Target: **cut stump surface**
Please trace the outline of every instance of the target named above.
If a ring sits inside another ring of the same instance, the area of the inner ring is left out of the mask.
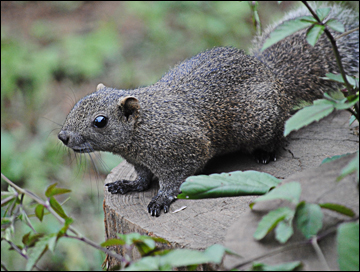
[[[126,234],[133,232],[164,238],[170,243],[166,245],[158,245],[162,248],[176,248],[203,249],[215,243],[224,244],[226,234],[231,226],[242,218],[243,214],[249,211],[249,203],[258,196],[231,197],[212,199],[190,200],[176,200],[170,207],[170,211],[165,214],[162,209],[160,217],[152,217],[147,211],[147,205],[156,194],[159,186],[156,180],[146,192],[131,192],[124,195],[113,195],[107,192],[107,187],[104,186],[104,204],[105,238],[117,238],[116,233]],[[359,136],[348,125],[350,115],[346,111],[334,113],[320,121],[288,136],[288,144],[277,155],[277,161],[264,165],[256,163],[250,156],[237,153],[214,159],[208,163],[203,172],[207,174],[243,170],[254,170],[268,173],[282,179],[286,178],[295,173],[319,166],[323,159],[336,155],[355,152],[359,147]],[[120,179],[136,179],[136,173],[131,165],[124,161],[111,171],[104,183],[113,182]],[[134,259],[140,258],[139,254],[134,248],[133,252],[126,252]],[[108,265],[112,268],[118,262],[110,257]],[[125,248],[119,247],[115,249],[119,254],[124,255]],[[186,208],[177,212],[173,212],[185,206]]]

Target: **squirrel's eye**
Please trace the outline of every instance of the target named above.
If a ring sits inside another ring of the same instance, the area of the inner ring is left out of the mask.
[[[103,128],[107,125],[108,119],[107,117],[103,116],[98,116],[98,118],[97,116],[93,122],[93,125],[97,128]]]

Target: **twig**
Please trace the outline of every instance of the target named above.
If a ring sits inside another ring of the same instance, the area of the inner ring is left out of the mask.
[[[359,30],[359,27],[355,28],[346,32],[343,33],[335,38],[335,40],[337,40],[344,36],[345,36],[351,33]]]
[[[12,242],[8,240],[4,239],[16,252],[20,254],[20,256],[21,256],[27,260],[28,260],[28,256],[21,251],[23,250],[21,250]],[[40,271],[43,271],[43,269],[40,269],[35,263],[34,267]]]
[[[319,259],[322,264],[324,269],[326,269],[326,271],[330,271],[330,267],[329,267],[327,262],[317,242],[317,237],[315,236],[313,236],[312,240],[311,238],[311,243]]]
[[[85,237],[72,236],[65,233],[64,236],[65,237],[75,239],[83,242],[97,249],[102,251],[112,257],[113,257],[122,262],[123,260],[124,262],[124,257],[106,248],[102,247],[94,242]]]
[[[255,257],[253,257],[241,262],[242,263],[237,264],[230,269],[230,270],[239,269],[239,268],[252,262],[260,259],[281,253],[293,248],[309,245],[307,244],[311,243],[307,240],[303,241],[297,242],[290,244],[286,245],[279,248],[266,253]]]
[[[39,204],[43,205],[44,207],[48,209],[48,210],[60,223],[64,224],[65,222],[65,220],[56,213],[51,207],[49,201],[45,201],[33,193],[29,191],[25,190],[18,186],[10,180],[2,173],[1,172],[1,177],[10,185],[18,191],[19,193],[28,195],[29,196]],[[68,229],[72,231],[75,234],[80,236],[80,233],[74,228],[70,226],[69,227]]]
[[[1,177],[10,185],[18,191],[19,193],[28,195],[37,202],[37,203],[42,205],[47,208],[50,213],[60,222],[63,224],[65,223],[65,220],[58,215],[51,207],[49,203],[49,201],[45,201],[31,192],[28,191],[23,189],[15,184],[4,175],[1,172]],[[122,261],[122,256],[115,253],[105,248],[100,246],[94,242],[85,237],[80,234],[81,233],[71,226],[69,226],[68,229],[69,230],[75,234],[77,236],[71,236],[66,233],[63,235],[66,237],[76,239],[82,241],[95,248],[102,251],[111,256],[119,260],[120,261]]]
[[[358,221],[359,217],[358,217],[347,220],[338,223],[321,233],[311,239],[301,241],[292,243],[273,250],[264,254],[254,257],[248,259],[237,264],[230,269],[231,270],[238,269],[242,266],[246,265],[254,261],[270,256],[287,251],[287,250],[302,246],[306,246],[307,245],[312,244],[312,239],[316,239],[316,243],[317,242],[323,239],[329,235],[337,231],[339,225],[348,222],[353,222]]]
[[[325,27],[324,31],[331,43],[335,56],[337,64],[347,89],[352,96],[353,94],[353,89],[352,87],[347,80],[345,72],[343,67],[338,49],[336,43],[336,41],[328,29]],[[318,22],[319,24],[324,25],[325,25],[320,19],[314,11],[309,5],[307,2],[308,1],[302,1],[303,3],[308,9],[312,15]]]
[[[348,81],[343,67],[338,49],[337,44],[336,46],[336,41],[326,26],[324,30],[324,31],[330,41],[331,44],[334,52],[337,64],[343,79],[346,87],[350,95],[356,95],[356,92],[352,87]],[[318,22],[321,25],[325,25],[320,19],[307,2],[308,1],[302,1],[303,3],[308,9],[313,16]],[[359,121],[359,107],[356,103],[354,106],[356,114],[355,114],[350,111]],[[359,29],[359,28],[351,30],[351,31],[355,31]],[[349,34],[349,30],[348,33],[342,33],[345,34]],[[347,96],[346,94],[343,95]]]

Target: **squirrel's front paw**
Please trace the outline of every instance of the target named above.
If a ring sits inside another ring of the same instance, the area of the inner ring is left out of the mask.
[[[112,183],[108,183],[104,185],[108,187],[108,192],[113,193],[111,194],[116,194],[121,193],[119,194],[124,194],[132,190],[131,182],[127,180],[119,180]]]
[[[150,203],[148,205],[148,211],[152,216],[156,216],[156,217],[160,216],[160,212],[163,207],[165,213],[167,213],[169,210],[170,204],[174,201],[175,197],[167,195],[168,194],[162,193],[158,193],[158,195],[154,197]]]

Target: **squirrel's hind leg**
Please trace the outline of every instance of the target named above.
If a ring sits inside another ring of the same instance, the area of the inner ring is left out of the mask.
[[[258,162],[256,163],[261,163],[266,164],[270,162],[271,161],[276,161],[276,152],[274,151],[271,152],[259,149],[256,149],[252,154],[255,159]]]

